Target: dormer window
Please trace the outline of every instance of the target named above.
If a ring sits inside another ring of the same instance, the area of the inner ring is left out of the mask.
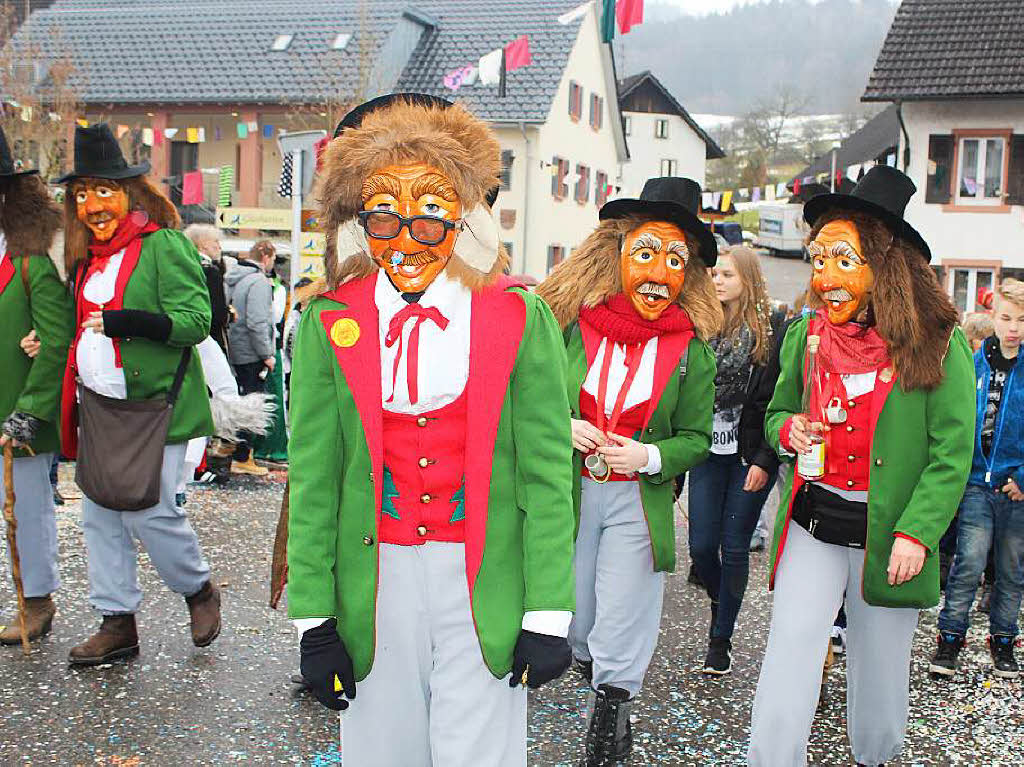
[[[334,39],[331,48],[334,50],[345,50],[352,37],[351,33],[338,33]]]
[[[294,35],[290,34],[280,34],[275,37],[271,50],[277,52],[284,51],[288,49],[293,39]]]

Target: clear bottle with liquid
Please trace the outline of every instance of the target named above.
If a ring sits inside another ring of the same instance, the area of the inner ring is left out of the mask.
[[[815,335],[807,335],[807,376],[802,397],[802,412],[810,424],[810,434],[811,447],[808,452],[797,454],[797,471],[804,480],[811,481],[822,478],[825,473],[825,453],[824,426],[821,418],[811,413],[812,388],[818,388],[818,399],[820,405],[820,386],[818,372],[816,368],[816,357],[821,337]]]

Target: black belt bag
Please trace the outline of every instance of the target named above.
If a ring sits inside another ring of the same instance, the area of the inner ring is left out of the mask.
[[[112,398],[97,393],[80,384],[78,388],[79,402],[79,447],[76,468],[76,482],[87,497],[102,507],[117,511],[137,511],[153,507],[159,502],[163,456],[173,411],[191,356],[191,347],[183,350],[173,384],[166,396],[144,400],[132,400]]]
[[[860,549],[864,549],[866,544],[867,503],[849,500],[814,483],[805,483],[801,487],[792,505],[792,520],[802,527],[815,538],[826,543]]]

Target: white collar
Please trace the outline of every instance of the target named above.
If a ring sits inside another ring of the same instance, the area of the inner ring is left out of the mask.
[[[7,243],[4,233],[2,229],[0,229],[0,263],[6,257]]]
[[[460,282],[449,277],[446,270],[442,270],[419,299],[420,306],[438,308],[446,318],[451,319],[456,307],[472,296],[470,290]],[[408,304],[402,295],[394,286],[382,268],[377,275],[374,297],[381,318],[390,318]]]

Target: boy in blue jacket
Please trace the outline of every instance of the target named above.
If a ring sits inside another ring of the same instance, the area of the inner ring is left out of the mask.
[[[969,624],[969,616],[990,546],[994,543],[996,577],[991,601],[989,645],[996,677],[1017,678],[1020,669],[1013,653],[1024,586],[1024,418],[1024,367],[1019,353],[1024,332],[1024,282],[1005,280],[997,291],[993,314],[995,336],[987,338],[975,354],[977,423],[973,465],[966,490],[960,505],[957,549],[947,584],[945,604],[938,619],[939,645],[928,669],[935,674],[952,677]]]

